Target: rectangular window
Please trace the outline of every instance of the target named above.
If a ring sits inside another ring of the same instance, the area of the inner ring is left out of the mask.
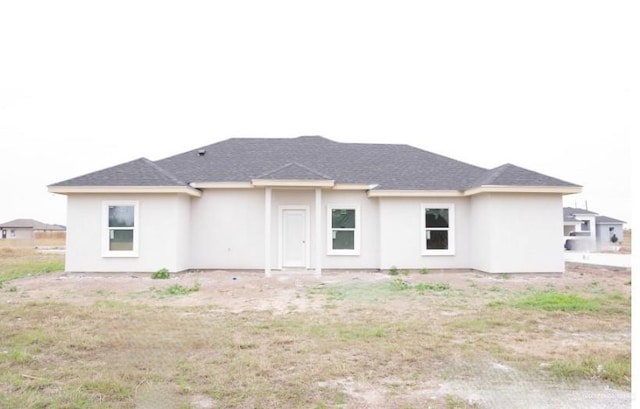
[[[333,255],[359,255],[359,206],[339,206],[335,205],[328,207],[328,219],[329,223],[328,240],[328,254]]]
[[[137,257],[138,253],[138,202],[104,202],[103,206],[105,224],[104,229],[103,250],[103,256],[108,257]]]
[[[422,204],[422,255],[455,255],[455,244],[454,227],[455,221],[453,204]]]

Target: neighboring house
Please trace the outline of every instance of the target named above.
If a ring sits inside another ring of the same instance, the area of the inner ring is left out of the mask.
[[[14,220],[0,224],[0,239],[24,239],[28,240],[38,238],[51,237],[62,234],[63,235],[66,230],[64,226],[48,224],[31,219],[16,219]]]
[[[609,250],[618,248],[622,242],[624,235],[623,227],[625,222],[584,209],[569,207],[563,207],[564,219],[565,249],[570,250],[588,251],[601,250]]]
[[[270,275],[273,270],[313,270],[319,275],[322,269],[388,269],[394,266],[407,269],[474,269],[491,273],[564,272],[562,222],[562,195],[580,192],[582,187],[509,164],[488,170],[406,145],[339,143],[315,135],[287,139],[231,139],[156,161],[142,158],[48,186],[50,192],[68,195],[67,271],[142,272],[166,268],[173,272],[191,269],[259,269]]]

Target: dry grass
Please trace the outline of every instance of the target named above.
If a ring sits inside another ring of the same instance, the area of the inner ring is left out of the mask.
[[[623,242],[620,248],[619,252],[625,254],[631,254],[632,252],[632,231],[633,230],[629,229],[624,231],[624,235]]]
[[[0,407],[59,408],[345,408],[369,407],[392,408],[481,408],[482,404],[442,387],[450,381],[480,380],[483,388],[493,387],[492,365],[518,373],[517,382],[578,382],[584,378],[628,391],[630,381],[630,287],[623,284],[630,275],[628,270],[608,273],[626,276],[615,280],[580,269],[571,288],[558,288],[553,278],[523,283],[515,278],[487,278],[482,275],[411,275],[404,278],[412,284],[401,285],[393,281],[345,281],[296,287],[296,297],[320,307],[304,311],[292,310],[282,314],[248,308],[236,313],[224,309],[219,302],[225,293],[205,293],[214,283],[203,281],[202,291],[156,298],[152,289],[159,281],[149,279],[149,290],[136,298],[96,291],[92,304],[73,304],[71,295],[42,300],[23,290],[26,280],[8,281],[0,296]],[[204,295],[210,297],[208,303],[194,305],[173,303]],[[499,382],[514,382],[513,375]],[[79,284],[76,292],[88,292]],[[262,289],[252,295],[260,298]],[[18,289],[9,293],[8,285]]]
[[[0,290],[7,281],[28,276],[38,275],[54,271],[59,271],[64,269],[64,256],[57,254],[45,254],[37,251],[36,246],[42,246],[41,241],[5,240],[0,240]]]

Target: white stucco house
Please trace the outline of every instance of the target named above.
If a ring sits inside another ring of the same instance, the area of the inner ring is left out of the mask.
[[[580,186],[509,164],[489,170],[406,145],[339,143],[316,135],[283,139],[230,139],[156,161],[142,158],[47,186],[50,192],[68,196],[66,271],[94,272],[149,272],[164,268],[174,271],[194,269],[258,269],[269,275],[275,270],[311,271],[321,275],[322,269],[388,269],[394,266],[405,269],[473,269],[489,273],[564,272],[562,195],[581,192]]]
[[[585,209],[570,207],[563,207],[565,250],[571,250],[586,251],[613,250],[618,248],[622,243],[624,236],[624,221],[601,215],[596,212]]]

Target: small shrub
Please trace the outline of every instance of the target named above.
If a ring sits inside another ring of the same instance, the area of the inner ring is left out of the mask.
[[[391,285],[392,289],[397,290],[406,290],[412,287],[411,286],[407,281],[406,281],[401,278],[395,278],[391,283]]]
[[[190,293],[199,291],[201,286],[199,282],[196,282],[193,287],[186,287],[179,284],[175,284],[165,289],[163,293],[167,295],[186,295]]]
[[[393,276],[397,276],[399,273],[398,268],[395,266],[391,266],[391,268],[389,270],[388,274]]]
[[[421,284],[417,284],[414,288],[418,291],[420,292],[431,291],[445,291],[450,289],[450,285],[446,283],[419,283]]]
[[[7,291],[10,292],[17,292],[17,288],[16,286],[12,286],[8,288]]]
[[[170,278],[170,274],[168,270],[165,268],[163,268],[159,270],[152,274],[151,278],[154,279],[168,279]]]
[[[425,275],[427,275],[429,272],[430,271],[426,268],[422,268],[420,271],[420,274]]]

